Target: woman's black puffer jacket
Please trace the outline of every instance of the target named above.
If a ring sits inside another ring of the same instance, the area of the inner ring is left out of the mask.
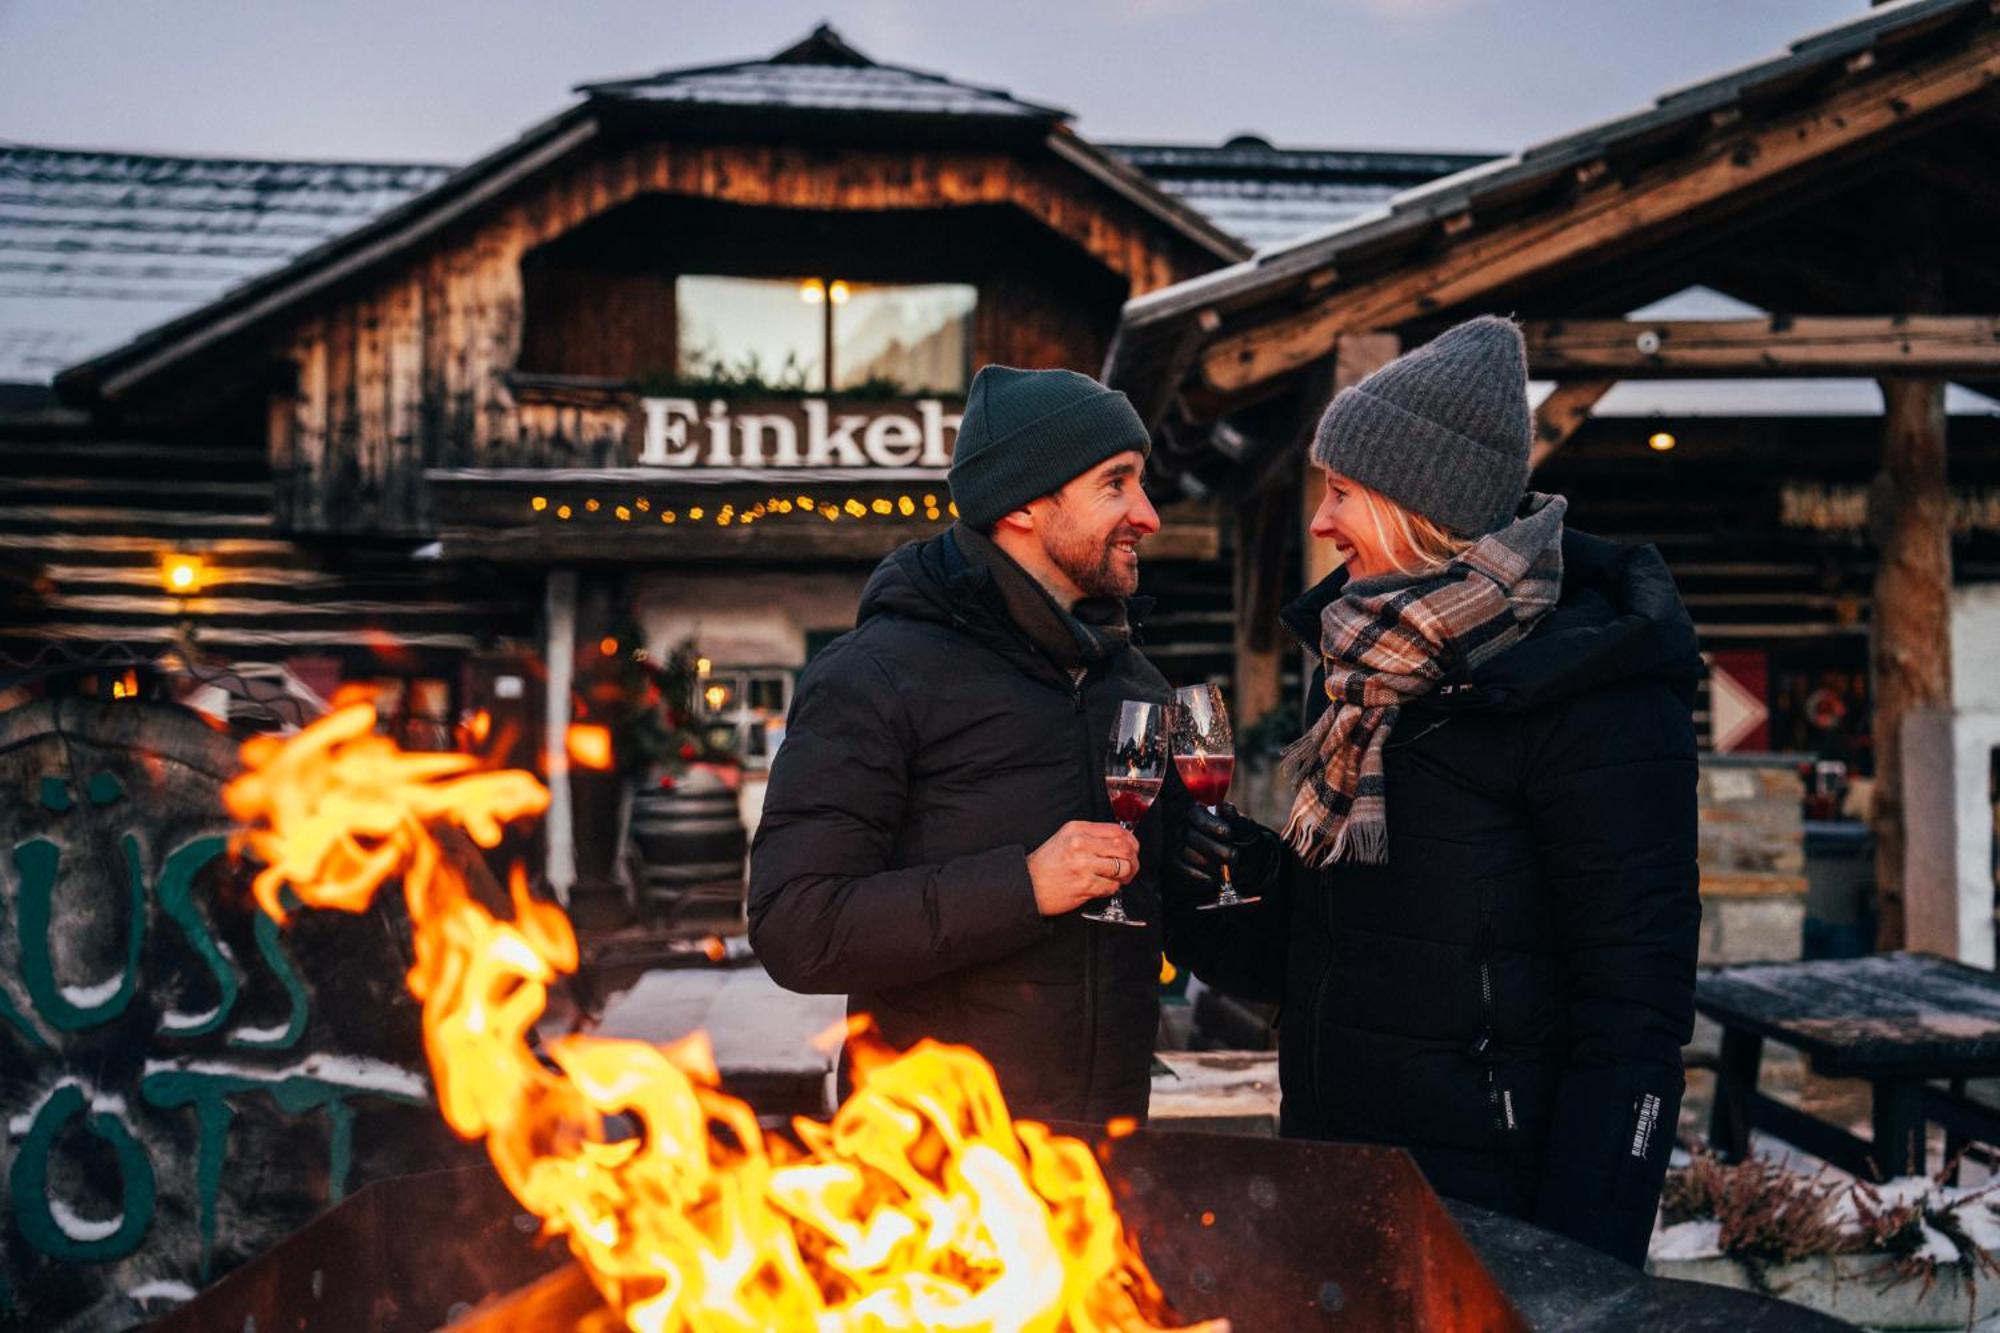
[[[1441,1193],[1539,1222],[1634,1263],[1642,1263],[1682,1093],[1681,1045],[1690,1037],[1699,917],[1692,690],[1702,669],[1693,627],[1657,551],[1566,533],[1562,599],[1523,641],[1402,711],[1386,747],[1388,862],[1307,870],[1286,854],[1261,906],[1191,915],[1201,892],[1173,892],[1168,938],[1176,962],[1229,993],[1279,1002],[1284,1134],[1403,1145]],[[1317,643],[1320,612],[1345,580],[1338,572],[1284,613],[1304,642]]]

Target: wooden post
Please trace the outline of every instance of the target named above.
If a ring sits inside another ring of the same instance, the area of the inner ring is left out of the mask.
[[[1871,523],[1880,555],[1873,591],[1872,651],[1876,861],[1879,949],[1901,948],[1905,936],[1904,871],[1905,844],[1901,739],[1904,716],[1914,709],[1949,705],[1951,697],[1950,598],[1952,579],[1946,464],[1945,385],[1938,380],[1881,380],[1885,406],[1885,457],[1871,494]]]
[[[545,823],[546,879],[558,900],[567,908],[577,876],[566,735],[571,715],[571,693],[576,650],[577,573],[559,568],[547,574],[545,600],[545,649],[546,689],[544,762],[550,797]]]
[[[1331,391],[1332,395],[1353,385],[1400,354],[1400,337],[1392,333],[1343,334],[1336,346]],[[1323,475],[1310,456],[1310,437],[1308,433],[1308,446],[1303,456],[1304,483],[1302,487],[1301,521],[1304,586],[1309,589],[1329,575],[1340,562],[1332,546],[1311,537],[1310,523],[1325,494]],[[1314,410],[1315,417],[1325,404]]]
[[[1234,513],[1234,719],[1239,731],[1253,725],[1280,705],[1281,645],[1287,638],[1278,621],[1283,582],[1279,566],[1286,544],[1286,514],[1293,501],[1290,487],[1277,487],[1239,500]]]

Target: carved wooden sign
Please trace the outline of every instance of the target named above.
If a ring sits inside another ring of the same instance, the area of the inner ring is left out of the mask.
[[[247,897],[248,868],[233,861],[219,790],[237,768],[235,745],[185,709],[61,698],[0,712],[0,1113],[7,1130],[0,1171],[0,1328],[124,1329],[158,1315],[299,1225],[364,1180],[464,1159],[432,1109],[415,1007],[403,987],[405,931],[377,922],[305,913],[281,931]]]

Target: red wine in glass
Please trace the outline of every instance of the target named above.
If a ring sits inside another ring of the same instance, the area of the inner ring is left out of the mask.
[[[1210,684],[1176,690],[1171,728],[1171,747],[1177,772],[1194,801],[1214,813],[1228,792],[1234,765],[1233,740],[1226,703],[1220,687]],[[1243,897],[1235,891],[1227,864],[1222,867],[1220,891],[1215,902],[1201,905],[1200,910],[1241,906],[1259,901],[1258,897]]]
[[[1160,792],[1167,771],[1168,753],[1165,704],[1128,700],[1122,702],[1106,755],[1106,787],[1115,820],[1130,832],[1136,827]],[[1121,888],[1103,900],[1103,906],[1082,912],[1083,919],[1106,924],[1143,926],[1147,923],[1131,916],[1124,907]]]
[[[1195,802],[1213,810],[1226,796],[1233,774],[1233,755],[1214,755],[1176,754],[1175,761],[1180,778]]]
[[[1106,782],[1114,819],[1129,830],[1136,826],[1156,798],[1163,784],[1163,779],[1107,776]]]

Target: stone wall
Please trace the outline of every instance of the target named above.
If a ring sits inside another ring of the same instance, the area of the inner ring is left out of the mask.
[[[1807,889],[1802,811],[1803,784],[1796,768],[1800,757],[1781,755],[1742,756],[1703,755],[1698,783],[1700,871],[1703,912],[1700,961],[1705,964],[1798,959],[1801,955]]]

